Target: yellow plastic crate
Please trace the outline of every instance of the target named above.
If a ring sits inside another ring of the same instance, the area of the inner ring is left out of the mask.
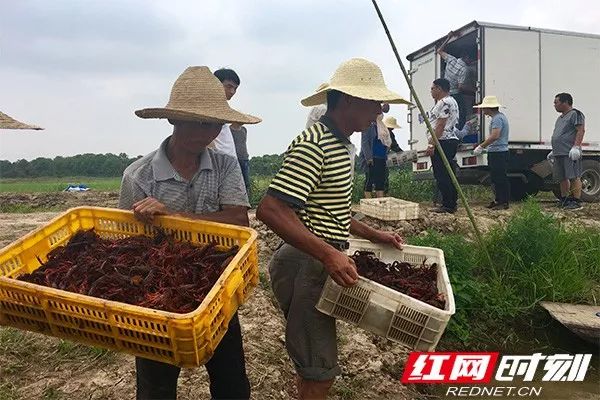
[[[154,226],[159,226],[179,240],[201,245],[214,241],[221,247],[239,246],[240,250],[227,267],[202,303],[195,311],[185,314],[170,313],[82,295],[11,279],[39,268],[38,256],[43,262],[51,250],[66,243],[79,230],[94,229],[101,237],[115,239],[138,235],[153,236],[153,226],[135,220],[132,212],[106,208],[80,207],[71,209],[42,227],[0,250],[0,324],[41,333],[185,367],[194,367],[207,363],[225,333],[229,322],[239,305],[246,301],[258,281],[257,233],[253,229],[229,225],[167,216],[156,217]]]

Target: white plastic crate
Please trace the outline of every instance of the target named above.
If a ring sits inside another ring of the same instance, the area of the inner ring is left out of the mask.
[[[391,221],[417,219],[419,214],[419,204],[412,202],[391,197],[384,197],[380,198],[360,199],[360,211],[364,214],[371,217],[387,221]]]
[[[445,295],[445,310],[435,307],[360,276],[358,284],[347,289],[338,285],[328,276],[319,301],[316,307],[321,312],[354,325],[418,351],[434,351],[451,317],[455,312],[454,298],[445,263],[443,251],[433,248],[413,246],[406,246],[401,250],[360,239],[350,239],[349,256],[358,250],[371,251],[381,260],[387,263],[398,261],[417,265],[437,263],[437,290]]]
[[[409,151],[397,152],[392,152],[388,153],[387,160],[386,162],[388,167],[400,166],[406,163],[417,161],[418,155],[416,150],[407,150]]]

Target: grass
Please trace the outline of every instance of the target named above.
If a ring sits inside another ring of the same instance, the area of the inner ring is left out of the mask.
[[[561,302],[594,304],[600,296],[600,231],[577,228],[568,229],[553,217],[544,213],[537,202],[530,200],[505,224],[496,227],[483,236],[494,265],[489,266],[477,244],[468,241],[461,235],[442,235],[431,231],[428,235],[408,239],[410,244],[441,248],[444,253],[450,279],[452,283],[457,311],[447,328],[453,338],[467,345],[475,343],[492,343],[500,337],[518,337],[518,322],[532,318],[539,301],[544,300]]]
[[[93,190],[100,191],[116,191],[120,189],[121,177],[104,178],[98,177],[67,177],[63,178],[49,177],[47,178],[34,178],[12,179],[0,179],[0,193],[5,192],[28,193],[51,192],[60,192],[69,184],[77,184],[81,183],[86,185]]]
[[[73,360],[80,361],[85,360],[91,362],[101,360],[104,362],[108,362],[114,358],[114,354],[112,351],[105,349],[93,347],[75,343],[67,340],[60,340],[56,347],[57,355],[63,360]]]

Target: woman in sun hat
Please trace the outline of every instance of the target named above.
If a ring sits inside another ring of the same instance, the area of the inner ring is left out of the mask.
[[[178,78],[172,88],[169,101],[165,107],[140,109],[134,113],[141,118],[166,119],[173,127],[172,134],[165,139],[158,149],[131,164],[124,172],[120,191],[119,208],[133,210],[137,218],[149,222],[157,215],[178,215],[190,218],[249,226],[247,211],[249,204],[239,164],[235,158],[206,147],[217,137],[224,123],[257,124],[261,119],[232,109],[227,102],[223,85],[206,66],[188,67]],[[228,329],[206,366],[209,375],[211,399],[248,399],[250,395],[250,385],[247,377],[239,321],[236,312],[229,323]],[[147,359],[136,357],[137,399],[175,399],[177,394],[177,384],[180,368],[172,365]]]
[[[27,124],[19,121],[1,112],[0,113],[0,129],[23,130],[43,130],[44,128],[34,125]]]
[[[485,96],[481,104],[474,106],[474,108],[482,110],[485,115],[491,118],[488,137],[473,150],[473,154],[478,156],[487,151],[488,166],[495,193],[495,199],[487,207],[491,209],[509,209],[510,187],[507,173],[509,158],[509,150],[508,146],[509,130],[509,125],[508,120],[505,114],[499,111],[501,105],[496,96]]]
[[[265,196],[257,209],[257,217],[273,230],[285,242],[274,254],[269,265],[272,288],[286,318],[286,347],[296,369],[298,397],[304,399],[324,399],[338,373],[335,319],[317,311],[315,307],[328,274],[342,286],[351,286],[357,282],[358,277],[354,263],[345,253],[349,233],[377,242],[386,243],[400,248],[403,241],[396,233],[379,231],[351,218],[352,166],[349,136],[354,132],[361,132],[370,126],[382,111],[381,103],[385,102],[394,104],[409,103],[386,86],[381,71],[377,65],[364,59],[355,58],[340,64],[327,85],[301,101],[304,106],[327,104],[327,111],[318,121],[300,133],[292,142],[285,153],[282,167],[273,179]]]

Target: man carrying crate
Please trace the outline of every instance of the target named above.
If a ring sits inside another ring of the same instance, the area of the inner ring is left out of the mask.
[[[398,234],[379,231],[351,218],[352,171],[350,134],[366,130],[382,111],[381,103],[408,103],[386,87],[379,66],[366,60],[355,58],[341,64],[334,74],[328,86],[301,101],[304,107],[327,103],[327,111],[323,117],[296,137],[286,151],[282,167],[272,181],[265,197],[257,208],[257,216],[286,242],[275,253],[269,265],[272,287],[286,318],[286,347],[296,369],[298,392],[300,399],[324,399],[340,369],[337,363],[337,353],[335,319],[315,309],[328,274],[338,284],[347,287],[357,283],[358,276],[354,262],[345,254],[349,233],[377,242],[390,244],[400,249],[403,241]]]
[[[207,67],[189,67],[180,76],[174,84],[168,104],[162,108],[147,108],[135,112],[140,118],[165,118],[173,127],[173,133],[165,139],[158,149],[131,164],[124,172],[120,191],[119,208],[132,210],[139,219],[149,222],[157,215],[179,215],[185,217],[245,226],[249,225],[247,211],[249,204],[238,160],[234,157],[207,147],[217,136],[225,123],[251,124],[259,123],[260,119],[234,110],[228,105],[223,86]],[[210,379],[210,391],[212,399],[248,399],[250,395],[250,386],[246,373],[240,326],[236,312],[232,318],[226,333],[206,366]],[[137,389],[137,399],[175,399],[180,368],[169,364],[136,357]]]

